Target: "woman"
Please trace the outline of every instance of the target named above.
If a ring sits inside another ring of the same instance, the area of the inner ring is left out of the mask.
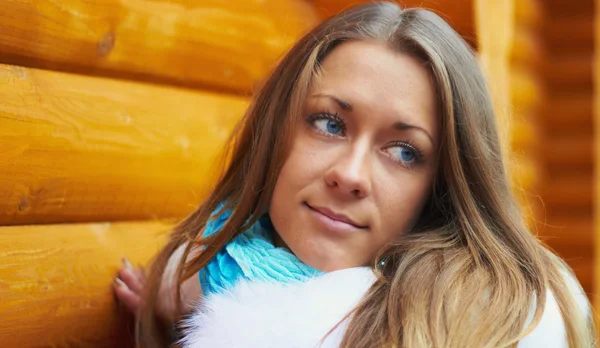
[[[167,329],[182,315],[210,309],[219,312],[219,295],[259,281],[295,284],[298,298],[329,293],[342,277],[349,285],[343,291],[361,295],[338,306],[344,309],[320,340],[308,342],[313,346],[326,341],[330,346],[355,347],[496,347],[515,346],[592,347],[593,328],[585,296],[565,264],[543,246],[530,233],[510,189],[502,159],[494,114],[482,73],[470,48],[444,21],[431,12],[419,9],[403,10],[391,3],[370,3],[345,12],[322,23],[293,47],[260,90],[231,142],[230,163],[205,203],[177,227],[154,263],[147,282],[127,268],[121,271],[117,296],[134,311],[139,311],[142,346],[165,346]],[[212,321],[210,314],[200,326],[188,328],[188,338]],[[275,298],[269,305],[267,291],[262,309],[279,307]],[[261,346],[275,346],[276,338],[266,337]],[[337,333],[338,340],[327,341],[328,333]],[[197,300],[210,305],[194,309]],[[307,312],[319,316],[318,305]],[[252,317],[244,325],[252,326]]]

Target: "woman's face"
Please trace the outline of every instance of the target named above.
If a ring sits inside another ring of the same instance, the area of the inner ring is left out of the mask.
[[[428,72],[421,62],[409,55],[397,53],[380,44],[356,41],[343,43],[332,51],[323,62],[321,76],[309,92],[303,114],[299,115],[289,155],[278,178],[270,206],[270,215],[274,226],[283,242],[306,264],[324,271],[331,271],[370,264],[380,249],[409,229],[418,216],[432,187],[433,176],[437,166],[437,151],[439,135],[439,120],[433,83]]]

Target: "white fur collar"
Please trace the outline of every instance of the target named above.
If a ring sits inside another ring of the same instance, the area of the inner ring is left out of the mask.
[[[194,315],[184,322],[185,334],[182,344],[183,348],[229,347],[296,347],[300,348],[317,347],[323,337],[356,306],[376,278],[369,268],[361,267],[331,272],[304,283],[289,284],[273,283],[240,282],[231,292],[208,297],[200,303]],[[343,323],[325,339],[321,347],[338,347],[344,332]]]
[[[290,284],[249,282],[241,281],[231,292],[210,296],[200,302],[192,316],[183,322],[184,336],[181,342],[183,348],[228,347],[226,348],[275,347],[310,348],[317,347],[326,334],[337,324],[356,306],[376,278],[370,269],[362,267],[328,273],[304,283]],[[558,348],[567,347],[564,324],[558,305],[552,293],[548,290],[544,313],[541,321],[533,331],[518,344],[519,348],[549,347]],[[346,328],[345,321],[328,336],[320,347],[328,348],[338,347]],[[571,278],[569,284],[581,309],[589,313],[587,298],[581,291],[576,280]],[[530,323],[532,312],[526,326]]]

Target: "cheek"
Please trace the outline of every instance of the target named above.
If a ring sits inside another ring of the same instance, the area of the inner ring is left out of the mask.
[[[275,191],[286,191],[290,199],[289,194],[295,194],[309,186],[317,182],[322,175],[325,165],[323,149],[316,146],[314,141],[311,141],[310,137],[304,135],[302,133],[296,136],[286,160],[278,177],[276,184]]]
[[[314,182],[314,170],[313,166],[314,160],[311,160],[310,152],[306,151],[295,141],[278,177],[271,200],[269,210],[271,218],[278,231],[285,233],[288,229],[292,222],[289,217],[298,204],[303,191]]]
[[[396,179],[399,184],[391,186],[389,185],[380,188],[379,200],[378,204],[380,209],[382,227],[385,237],[389,238],[393,238],[407,231],[416,220],[420,214],[422,208],[430,192],[431,180],[416,176],[412,176],[401,180]]]

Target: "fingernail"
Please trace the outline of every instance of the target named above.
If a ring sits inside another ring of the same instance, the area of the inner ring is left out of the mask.
[[[131,264],[127,258],[126,257],[122,257],[122,261],[125,267],[130,270],[133,270],[133,268]]]
[[[128,287],[127,286],[119,277],[115,277],[117,278],[114,278],[114,283],[118,286]]]

